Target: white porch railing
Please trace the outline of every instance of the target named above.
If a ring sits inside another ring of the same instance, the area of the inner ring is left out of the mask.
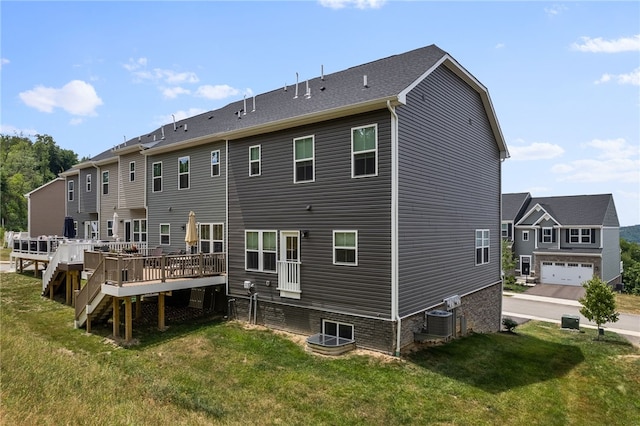
[[[301,290],[300,289],[300,262],[278,261],[278,289],[281,297],[300,299]]]

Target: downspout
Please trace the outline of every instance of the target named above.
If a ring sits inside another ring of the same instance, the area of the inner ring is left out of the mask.
[[[388,99],[387,106],[391,114],[391,168],[392,172],[391,189],[391,315],[397,323],[396,334],[396,345],[395,356],[399,356],[401,347],[401,319],[399,313],[399,293],[398,254],[398,115]]]

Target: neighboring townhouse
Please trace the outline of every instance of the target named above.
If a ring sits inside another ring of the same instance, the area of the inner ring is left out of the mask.
[[[544,197],[533,197],[528,193],[503,194],[502,237],[510,242],[516,261],[516,274],[535,282],[547,284],[579,285],[596,275],[611,285],[619,284],[621,280],[621,257],[619,239],[619,223],[612,194]]]
[[[160,247],[164,253],[173,253],[188,249],[193,252],[216,253],[225,251],[226,215],[226,142],[221,140],[200,144],[196,143],[185,145],[173,142],[176,138],[191,136],[185,133],[180,122],[179,133],[173,135],[172,140],[161,139],[165,129],[160,130],[158,146],[145,151],[147,180],[146,193],[148,212],[149,247]],[[191,210],[197,216],[198,240],[196,244],[188,247],[185,241],[185,229]],[[198,117],[186,121],[193,123],[191,127],[195,128]],[[177,123],[175,132],[179,132]]]
[[[92,161],[85,161],[60,174],[65,179],[66,193],[66,216],[72,217],[76,226],[76,237],[80,239],[99,239],[98,202],[97,169],[95,165]]]
[[[509,154],[486,88],[443,50],[433,45],[330,74],[324,75],[229,104],[223,108],[169,124],[138,138],[134,144],[153,144],[139,154],[144,156],[147,239],[150,247],[160,246],[166,253],[183,249],[188,212],[194,211],[199,227],[197,250],[204,252],[226,251],[227,294],[232,315],[276,328],[354,341],[357,345],[396,354],[414,342],[414,335],[426,326],[431,334],[449,338],[470,332],[499,331],[501,315],[500,218],[501,206],[501,163]],[[127,170],[128,141],[115,158],[107,156],[94,161],[99,180],[112,184],[112,176]],[[120,206],[115,198],[101,192],[99,200],[101,228]],[[431,328],[430,318],[444,318]],[[122,178],[123,189],[132,183]]]
[[[28,234],[32,237],[62,235],[65,213],[65,199],[66,183],[64,178],[56,178],[26,194],[28,209]]]

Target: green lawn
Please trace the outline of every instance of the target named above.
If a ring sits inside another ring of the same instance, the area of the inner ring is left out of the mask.
[[[72,328],[73,309],[40,297],[40,281],[27,275],[0,274],[0,424],[33,425],[81,424],[138,425],[262,424],[287,425],[454,425],[623,425],[640,424],[640,352],[623,339],[607,331],[604,341],[595,341],[595,331],[567,332],[551,324],[531,322],[516,328],[517,334],[474,335],[445,345],[422,350],[402,359],[358,353],[336,358],[321,357],[307,353],[301,345],[283,335],[259,328],[247,329],[239,323],[202,319],[189,324],[171,324],[165,333],[134,327],[134,335],[142,343],[127,350],[116,346],[104,337],[109,329],[98,328],[93,336]]]

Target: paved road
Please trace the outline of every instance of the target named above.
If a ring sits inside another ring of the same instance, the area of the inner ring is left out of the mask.
[[[596,324],[589,321],[579,313],[580,303],[575,300],[562,299],[524,294],[512,294],[506,293],[503,299],[503,315],[509,317],[538,320],[560,324],[562,316],[566,314],[579,316],[581,320],[579,324],[581,328],[597,328]],[[623,336],[636,345],[640,347],[640,315],[620,314],[619,321],[615,323],[610,323],[603,325],[605,332],[609,331],[617,333]]]

